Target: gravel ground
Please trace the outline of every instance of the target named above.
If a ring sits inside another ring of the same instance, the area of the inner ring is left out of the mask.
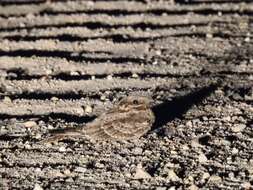
[[[47,2],[40,0],[0,0],[0,189],[152,189],[156,190],[177,189],[253,189],[253,35],[253,2],[245,0],[196,0],[186,1],[182,0],[82,1],[53,0]],[[134,94],[153,97],[155,104],[153,110],[157,119],[150,132],[139,139],[119,142],[93,142],[84,138],[71,138],[52,145],[39,143],[53,132],[67,128],[83,126],[107,110],[121,97]]]

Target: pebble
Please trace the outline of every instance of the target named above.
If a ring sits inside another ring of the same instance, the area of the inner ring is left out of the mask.
[[[65,152],[66,150],[67,149],[63,146],[62,145],[59,149],[60,152]]]
[[[241,184],[242,188],[246,190],[248,190],[253,189],[253,187],[250,182],[243,182],[245,183]]]
[[[167,190],[167,187],[157,187],[156,190]]]
[[[207,157],[202,153],[198,155],[200,156],[198,158],[200,163],[204,163],[208,161]]]
[[[234,155],[238,154],[239,150],[237,148],[233,148],[232,151],[233,156]]]
[[[28,121],[23,123],[24,127],[30,128],[33,127],[37,126],[37,123],[34,121]]]
[[[206,38],[213,38],[213,34],[209,33],[207,33],[206,36]]]
[[[246,128],[246,125],[244,124],[236,124],[231,128],[233,132],[238,133],[242,131]]]
[[[138,74],[134,73],[132,75],[133,78],[138,78],[139,77]]]
[[[250,42],[250,37],[247,37],[243,40],[246,42]]]
[[[159,56],[160,55],[162,54],[161,50],[157,50],[156,49],[155,54]]]
[[[68,176],[72,173],[71,172],[69,169],[66,169],[66,171],[65,169],[63,173]]]
[[[209,178],[210,176],[210,174],[206,172],[204,173],[203,174],[202,179],[204,179],[204,180]]]
[[[84,113],[84,112],[83,108],[77,108],[75,111],[75,113],[79,115],[83,115]]]
[[[108,75],[107,78],[107,80],[112,80],[113,78],[113,76],[112,75]]]
[[[55,128],[53,126],[49,124],[47,127],[50,131],[51,130]]]
[[[84,111],[86,112],[84,113],[92,113],[92,107],[88,105],[86,106]]]
[[[193,126],[191,121],[188,121],[186,124],[187,127],[192,127]]]
[[[71,71],[70,74],[72,76],[78,76],[79,74],[79,72],[75,71]]]
[[[102,169],[103,167],[104,169],[104,164],[100,163],[95,163],[95,167],[98,168]]]
[[[11,103],[13,101],[7,96],[6,96],[3,98],[3,102],[6,103]]]
[[[31,145],[30,144],[26,144],[25,147],[25,149],[31,149]]]
[[[150,174],[149,174],[143,169],[141,164],[138,164],[136,168],[136,171],[133,178],[136,179],[144,179],[151,178]]]
[[[198,190],[199,189],[196,185],[192,184],[189,188],[189,190]]]
[[[213,175],[209,178],[208,182],[211,183],[220,183],[222,180],[222,178],[218,176],[214,175]]]
[[[139,155],[137,154],[142,154],[143,150],[142,148],[138,147],[137,147],[133,149],[133,153]]]
[[[168,173],[168,177],[167,178],[172,181],[179,181],[179,178],[174,171],[175,170],[169,170]]]
[[[54,101],[58,101],[60,99],[56,97],[52,97],[51,100]]]
[[[34,188],[32,189],[35,190],[43,190],[43,189],[39,184],[35,184]]]
[[[83,167],[78,167],[73,171],[83,173],[87,172],[87,169]]]
[[[106,96],[102,95],[101,94],[100,100],[105,100],[106,98]]]
[[[37,139],[41,139],[41,134],[39,133],[37,133],[34,138]]]
[[[65,177],[64,174],[63,174],[58,170],[54,171],[50,171],[48,175],[49,175],[49,177],[54,178],[58,178],[61,177],[59,178]]]

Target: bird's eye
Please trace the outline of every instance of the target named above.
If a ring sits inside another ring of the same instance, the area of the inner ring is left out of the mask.
[[[137,105],[139,103],[138,100],[133,100],[133,104]]]

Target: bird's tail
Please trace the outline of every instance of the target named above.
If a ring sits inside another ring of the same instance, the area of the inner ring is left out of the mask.
[[[82,131],[77,129],[66,129],[66,130],[56,133],[53,134],[53,136],[47,138],[39,142],[43,144],[48,143],[55,143],[61,140],[68,139],[66,138],[73,137],[81,137],[85,136],[83,132],[82,134]]]

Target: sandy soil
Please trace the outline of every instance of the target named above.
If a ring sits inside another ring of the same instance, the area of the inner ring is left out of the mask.
[[[193,0],[188,2],[179,0],[169,1],[142,0],[128,1],[52,1],[47,3],[41,0],[1,0],[0,6],[0,189],[142,189],[169,190],[178,189],[253,189],[253,42],[253,5],[250,1],[204,0]],[[108,109],[121,97],[131,94],[151,96],[155,102],[153,109],[157,119],[149,133],[137,140],[120,142],[92,142],[87,139],[68,139],[53,145],[46,145],[39,143],[54,131],[70,127],[79,127],[90,121]]]

